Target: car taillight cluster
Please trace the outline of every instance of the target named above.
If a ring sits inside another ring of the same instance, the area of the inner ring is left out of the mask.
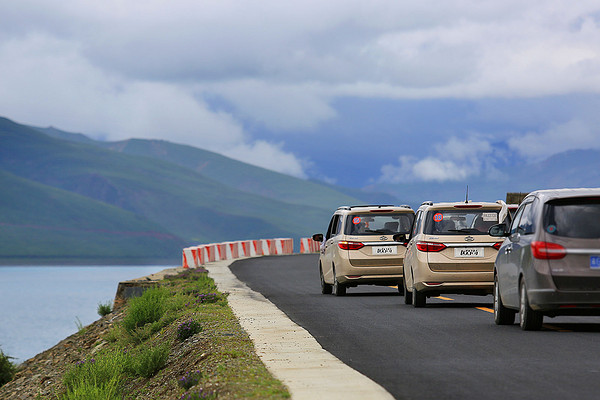
[[[492,247],[496,249],[497,250],[499,250],[503,242],[496,242]]]
[[[364,245],[364,244],[360,242],[346,241],[342,241],[338,242],[338,247],[343,250],[356,250],[360,249],[365,246]]]
[[[419,241],[416,244],[416,246],[419,251],[426,252],[438,252],[444,250],[447,246],[442,243],[433,242]]]
[[[560,259],[566,257],[566,249],[562,246],[558,244],[554,243],[539,241],[535,241],[531,243],[531,249],[533,257],[537,259]]]

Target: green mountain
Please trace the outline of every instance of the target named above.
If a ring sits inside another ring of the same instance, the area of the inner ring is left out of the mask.
[[[119,239],[119,232],[155,232],[174,246],[158,246],[152,236],[136,235],[136,247],[125,244],[115,247],[104,240],[96,240],[98,250],[105,246],[107,257],[121,256],[117,248],[127,248],[131,257],[151,255],[178,258],[184,245],[231,240],[277,237],[304,237],[324,229],[333,209],[342,204],[355,204],[361,201],[322,184],[306,181],[245,164],[207,151],[162,141],[134,140],[112,143],[94,141],[82,135],[68,133],[52,128],[35,128],[17,124],[0,117],[0,167],[3,191],[13,193],[11,203],[0,202],[0,242],[8,244],[0,249],[0,258],[21,256],[50,257],[69,256],[74,251],[48,249],[71,249],[77,243],[68,221],[85,221],[85,232],[98,234],[104,231],[106,238]],[[23,234],[4,228],[15,225],[32,225],[51,214],[53,218],[36,231],[35,239],[40,243],[39,251],[24,252]],[[37,210],[28,220],[15,210],[21,196],[31,198],[22,202],[24,210]],[[43,207],[44,200],[60,192],[54,212]],[[75,210],[87,208],[95,218],[87,218]],[[113,222],[123,223],[110,230],[102,226]],[[86,252],[84,246],[76,245],[80,254]],[[98,252],[90,250],[89,256],[98,257]],[[35,192],[37,196],[28,196],[26,192]]]
[[[66,191],[21,178],[0,169],[0,185],[3,189],[0,199],[0,257],[6,263],[19,263],[25,260],[68,260],[75,263],[90,259],[118,262],[132,262],[147,263],[161,261],[167,258],[172,260],[184,243],[181,239],[171,234],[158,225],[143,219],[130,212]]]

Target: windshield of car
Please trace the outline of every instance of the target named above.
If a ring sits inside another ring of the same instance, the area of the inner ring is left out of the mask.
[[[348,215],[345,227],[345,234],[350,235],[392,235],[398,233],[409,233],[414,219],[414,214],[410,213],[391,213],[381,214],[370,213],[366,214],[358,214]]]
[[[571,198],[551,201],[545,205],[543,225],[545,231],[550,234],[557,236],[576,238],[600,238],[600,198]]]
[[[428,211],[425,219],[424,233],[436,235],[462,235],[466,234],[473,235],[480,235],[487,234],[490,227],[498,223],[499,215],[499,210],[491,209],[474,209],[464,210],[453,209],[449,210],[432,210]]]

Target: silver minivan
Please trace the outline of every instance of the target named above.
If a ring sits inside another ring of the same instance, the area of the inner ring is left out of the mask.
[[[502,224],[490,227],[490,235],[497,237],[506,237],[498,252],[494,268],[494,318],[496,325],[513,324],[517,310],[520,314],[520,325],[523,330],[537,330],[541,328],[544,316],[573,315],[600,315],[600,188],[541,190],[530,193],[521,203],[509,228]]]

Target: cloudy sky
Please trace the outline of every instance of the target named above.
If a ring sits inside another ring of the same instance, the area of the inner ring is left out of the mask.
[[[349,186],[383,183],[460,180],[473,176],[494,176],[502,166],[515,161],[537,161],[567,149],[600,148],[599,118],[600,98],[600,5],[597,0],[528,2],[507,0],[491,2],[460,0],[429,1],[371,0],[333,0],[329,1],[233,0],[0,0],[0,115],[25,124],[54,127],[108,140],[131,138],[159,138],[209,149],[241,160],[300,177],[317,178]]]

